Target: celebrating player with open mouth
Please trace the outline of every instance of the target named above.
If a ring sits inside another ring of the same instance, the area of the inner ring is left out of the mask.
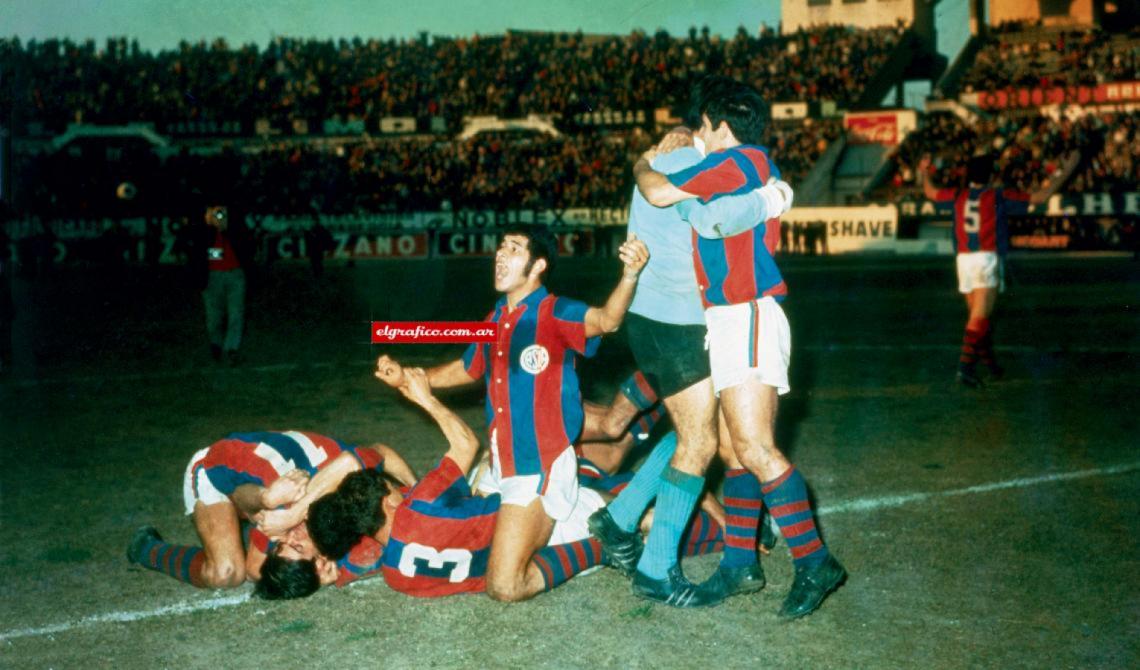
[[[542,284],[556,261],[556,245],[550,232],[540,228],[507,231],[495,256],[494,286],[503,295],[486,319],[498,326],[497,340],[492,343],[471,345],[460,359],[426,370],[431,388],[446,388],[484,381],[487,390],[486,409],[492,456],[489,476],[479,483],[482,492],[502,494],[502,503],[488,560],[487,593],[496,600],[511,601],[530,597],[526,576],[534,553],[548,543],[556,523],[570,518],[578,499],[577,461],[573,447],[583,423],[582,400],[575,366],[578,356],[591,356],[599,343],[596,337],[617,330],[629,306],[641,271],[648,259],[648,250],[640,240],[625,241],[618,252],[624,266],[620,281],[603,307],[598,307],[550,294]],[[402,369],[392,360],[392,385],[402,384]]]

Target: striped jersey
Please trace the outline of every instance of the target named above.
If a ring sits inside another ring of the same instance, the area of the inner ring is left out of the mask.
[[[758,222],[750,231],[722,239],[706,239],[692,231],[693,259],[703,306],[739,304],[767,296],[783,301],[788,289],[774,261],[774,253],[779,240],[780,221],[777,217]],[[703,161],[687,169],[667,175],[670,182],[678,188],[696,196],[705,203],[723,196],[740,195],[764,186],[770,177],[779,177],[779,169],[769,160],[765,148],[751,145],[741,145],[709,154]]]
[[[435,597],[485,591],[486,572],[500,501],[498,494],[482,498],[473,494],[463,472],[455,462],[446,457],[411,489],[393,516],[387,547],[372,538],[363,538],[339,564],[338,586],[373,575],[378,565],[387,584],[395,590],[415,597]],[[579,481],[582,486],[617,496],[633,478],[632,471],[609,476],[585,459],[580,459]],[[693,527],[683,546],[686,555],[719,549],[723,541],[719,526],[706,528],[711,522],[702,514],[696,514]]]
[[[362,537],[350,550],[348,554],[336,562],[338,573],[336,587],[342,587],[352,582],[374,576],[382,572],[382,562],[384,550],[384,545],[372,537]]]
[[[409,595],[431,597],[484,591],[486,582],[486,572],[500,499],[498,494],[485,497],[473,496],[462,469],[452,460],[446,457],[415,485],[393,515],[389,541],[382,554],[382,570],[386,583],[395,590]]]
[[[487,390],[485,405],[488,430],[495,438],[504,477],[542,475],[541,490],[545,492],[550,465],[579,437],[583,421],[582,401],[576,369],[577,356],[593,356],[600,338],[585,338],[585,320],[588,306],[579,301],[553,295],[540,286],[510,311],[504,296],[485,320],[498,324],[498,339],[492,343],[473,343],[462,356],[466,371],[474,380],[483,377]]]
[[[295,431],[267,432],[233,433],[211,445],[203,456],[190,466],[194,480],[205,475],[218,491],[228,496],[239,486],[246,484],[268,486],[281,475],[295,468],[303,470],[312,475],[344,451],[354,455],[363,468],[381,468],[383,459],[373,450],[361,450],[332,438],[313,433]]]
[[[952,203],[954,218],[954,245],[957,253],[965,253],[983,251],[995,252],[1004,255],[1009,250],[1009,239],[1007,215],[1024,215],[1029,207],[1029,193],[1006,189],[970,188],[966,189],[939,189],[935,197],[936,202]]]
[[[249,484],[268,487],[281,475],[295,468],[302,469],[312,476],[343,452],[351,453],[363,468],[383,469],[383,459],[376,451],[369,449],[361,450],[329,437],[313,433],[297,431],[264,431],[245,433],[232,433],[208,447],[205,454],[191,465],[191,485],[197,488],[197,480],[203,476],[221,493],[231,496],[240,485]],[[266,554],[271,550],[272,542],[255,526],[250,532],[249,544]]]

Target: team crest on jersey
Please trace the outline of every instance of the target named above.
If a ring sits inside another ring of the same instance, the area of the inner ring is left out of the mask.
[[[523,350],[520,356],[520,362],[522,369],[533,375],[537,375],[547,368],[550,361],[550,357],[546,348],[541,345],[535,344],[527,347]]]

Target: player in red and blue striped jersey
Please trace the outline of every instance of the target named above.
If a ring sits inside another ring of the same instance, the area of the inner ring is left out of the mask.
[[[693,229],[693,260],[704,307],[739,304],[767,296],[781,302],[787,294],[787,287],[774,260],[774,253],[780,238],[780,219],[774,217],[757,223],[754,227],[736,235],[720,238],[702,237]],[[762,187],[781,176],[778,169],[769,159],[765,148],[757,146],[738,145],[711,154],[702,162],[682,171],[668,175],[668,181],[682,191],[692,194],[704,204],[720,197],[744,194]]]
[[[326,556],[337,556],[355,543],[353,553],[360,549],[359,534],[366,534],[365,541],[384,546],[379,562],[387,585],[400,592],[422,598],[484,591],[495,529],[501,509],[499,495],[474,496],[467,480],[479,449],[478,441],[465,423],[432,395],[422,369],[403,370],[399,391],[430,413],[449,441],[449,449],[438,465],[409,490],[394,491],[374,472],[359,472],[348,477],[336,492],[312,504],[308,521],[314,547]],[[585,519],[604,504],[603,496],[613,496],[630,479],[630,474],[609,476],[602,478],[585,477],[576,508],[570,517],[556,524],[549,545],[536,551],[527,568],[526,598],[551,589],[577,574],[601,564],[603,559],[600,544],[589,536]],[[698,515],[685,546],[689,555],[719,550],[724,542],[716,519],[703,511]],[[376,376],[390,381],[391,368],[382,368]],[[357,576],[341,574],[341,582]]]
[[[988,155],[973,156],[967,164],[967,188],[936,188],[927,177],[930,171],[930,157],[923,157],[918,167],[918,174],[925,196],[931,200],[952,206],[954,223],[953,236],[960,293],[965,296],[968,310],[968,318],[963,336],[957,376],[959,383],[974,388],[982,386],[975,365],[980,361],[989,369],[992,378],[1000,378],[1003,373],[994,356],[992,315],[998,294],[1004,290],[1004,261],[1009,248],[1008,216],[1024,215],[1030,206],[1043,203],[1063,184],[1079,161],[1079,152],[1074,152],[1066,160],[1064,166],[1039,190],[1031,194],[1017,190],[991,186],[994,158]]]
[[[778,219],[755,220],[751,231],[719,240],[694,239],[694,262],[705,310],[714,391],[718,394],[734,453],[751,476],[730,480],[734,492],[725,495],[742,502],[733,515],[751,526],[753,515],[760,515],[754,500],[762,497],[790,547],[796,570],[795,581],[778,614],[786,619],[810,615],[847,575],[819,537],[804,480],[776,445],[774,429],[778,395],[789,391],[790,329],[779,303],[788,292],[772,255],[779,237]],[[777,171],[758,142],[767,123],[767,104],[753,88],[720,76],[713,82],[704,81],[700,104],[701,129],[695,133],[709,151],[703,162],[668,176],[651,168],[657,149],[651,149],[633,167],[639,190],[653,206],[665,207],[696,199],[705,202],[762,187]],[[704,487],[704,472],[716,451],[711,445],[688,446],[678,451],[662,474],[657,501],[657,517],[634,575],[634,592],[655,600],[675,590],[676,549],[683,524]],[[727,595],[740,592],[737,583],[749,577],[750,566],[722,566],[706,586],[693,592],[687,603],[716,604],[715,592]]]
[[[553,236],[543,228],[522,229],[506,232],[495,258],[494,286],[503,296],[487,319],[498,326],[494,343],[473,344],[460,359],[427,370],[431,388],[443,388],[483,381],[487,390],[486,410],[491,444],[491,478],[482,482],[485,491],[500,492],[502,505],[488,566],[487,593],[496,599],[507,601],[528,597],[527,567],[534,553],[547,544],[556,522],[568,519],[578,498],[577,467],[573,444],[582,428],[583,410],[575,367],[578,357],[591,354],[597,345],[593,338],[618,329],[631,302],[638,277],[649,256],[644,244],[636,239],[624,242],[618,252],[624,266],[622,278],[603,307],[595,307],[549,294],[543,286],[544,275],[558,257]],[[384,359],[393,372],[392,386],[401,385],[402,370],[393,360]]]
[[[128,549],[128,560],[202,588],[222,588],[238,586],[248,578],[256,579],[269,546],[269,537],[284,536],[286,529],[297,526],[304,517],[310,502],[332,490],[351,471],[363,468],[381,469],[386,459],[404,477],[414,477],[401,458],[386,446],[356,447],[311,432],[274,432],[234,433],[193,455],[184,477],[184,502],[187,515],[191,515],[203,546],[185,546],[166,543],[151,526],[138,529]],[[252,531],[248,553],[243,546],[241,519],[257,521],[264,529]]]

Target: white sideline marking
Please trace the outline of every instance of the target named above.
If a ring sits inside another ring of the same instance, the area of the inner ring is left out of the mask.
[[[243,603],[250,598],[250,593],[246,593],[214,598],[208,600],[178,603],[150,610],[115,612],[88,616],[81,619],[42,627],[11,630],[0,633],[0,642],[16,638],[49,635],[109,622],[131,622],[161,616],[186,614],[206,610],[214,610]]]
[[[1007,489],[1027,487],[1051,482],[1076,480],[1097,476],[1108,476],[1140,470],[1140,461],[1110,467],[1021,478],[942,491],[924,492],[857,499],[819,507],[817,513],[823,515],[857,511],[871,511],[939,498],[961,496]]]
[[[942,491],[925,492],[857,499],[819,507],[816,512],[819,516],[849,512],[864,512],[893,507],[939,498],[969,495],[1008,489],[1028,487],[1047,483],[1121,474],[1140,470],[1140,461],[1108,467],[1021,478]],[[215,610],[244,603],[251,598],[248,592],[200,601],[184,602],[149,610],[114,612],[89,616],[77,620],[35,628],[16,629],[0,632],[0,642],[18,638],[50,635],[109,622],[130,622],[157,617],[186,614],[207,610]],[[356,582],[349,587],[355,587],[383,580],[375,579],[367,582]]]

